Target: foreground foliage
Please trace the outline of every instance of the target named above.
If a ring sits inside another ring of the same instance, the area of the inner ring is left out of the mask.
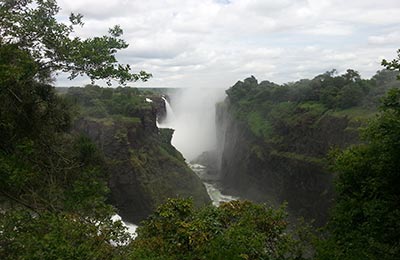
[[[110,259],[122,256],[121,247],[114,244],[122,244],[129,238],[124,233],[120,222],[115,223],[106,218],[101,220],[97,218],[96,220],[74,214],[46,212],[41,212],[40,215],[32,215],[30,211],[19,210],[2,214],[0,221],[1,231],[0,236],[0,257],[5,260],[26,259],[83,259]]]
[[[385,67],[390,70],[393,70],[400,71],[400,49],[398,49],[397,52],[397,57],[392,60],[393,61],[388,61],[385,59],[383,60],[381,64]],[[398,79],[400,79],[400,74],[397,75]]]
[[[293,233],[288,232],[288,224],[285,211],[281,209],[276,210],[262,205],[258,205],[243,201],[235,201],[224,203],[219,207],[209,206],[196,211],[190,200],[171,199],[163,205],[147,220],[142,223],[138,230],[138,238],[130,245],[131,251],[128,256],[133,259],[268,259],[302,259],[306,253],[305,241],[296,240]]]
[[[72,119],[71,106],[56,94],[50,78],[58,71],[69,72],[72,77],[85,73],[93,80],[97,79],[116,80],[122,83],[142,79],[147,79],[149,75],[145,73],[133,74],[128,66],[119,65],[114,57],[117,51],[128,46],[120,37],[123,31],[118,27],[111,29],[109,36],[91,38],[84,40],[77,37],[70,38],[74,25],[82,25],[81,15],[71,15],[71,25],[66,25],[57,21],[55,17],[59,9],[55,1],[18,1],[8,0],[0,2],[0,177],[0,259],[109,259],[119,252],[113,243],[126,241],[128,237],[124,233],[121,223],[110,221],[114,210],[106,202],[108,190],[103,158],[93,143],[86,137],[72,134],[68,132]]]
[[[324,243],[320,251],[322,259],[398,259],[400,252],[400,226],[399,222],[400,216],[400,193],[398,188],[400,184],[400,89],[392,89],[383,100],[379,115],[363,131],[364,144],[352,147],[339,154],[336,158],[335,169],[339,174],[336,185],[337,195],[336,203],[331,221],[328,226],[330,236]]]
[[[75,26],[83,26],[83,16],[79,14],[71,14],[69,18],[70,23],[68,24],[58,22],[55,16],[57,15],[60,9],[55,0],[2,0],[0,3],[0,42],[1,46],[15,46],[20,50],[27,52],[34,61],[35,66],[37,67],[36,76],[40,81],[51,79],[51,73],[57,71],[62,71],[70,74],[70,78],[74,78],[80,75],[87,75],[91,80],[106,79],[111,85],[111,80],[116,80],[122,83],[138,80],[147,80],[151,75],[142,71],[138,73],[132,73],[129,65],[120,65],[115,57],[117,51],[127,48],[128,44],[121,38],[123,31],[119,25],[109,29],[109,35],[84,39],[72,36]]]

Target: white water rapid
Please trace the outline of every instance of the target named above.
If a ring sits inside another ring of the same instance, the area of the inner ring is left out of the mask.
[[[111,219],[115,222],[116,221],[121,221],[123,225],[123,226],[127,228],[127,232],[130,234],[133,239],[135,239],[137,235],[136,230],[138,226],[134,224],[132,224],[128,222],[123,221],[121,217],[117,214],[114,214]]]
[[[205,166],[198,164],[189,164],[189,167],[202,179],[205,186],[208,194],[214,206],[218,206],[223,202],[227,202],[238,199],[238,197],[222,194],[221,190],[219,189],[217,181],[207,180],[203,177],[208,174],[206,173],[207,169]]]

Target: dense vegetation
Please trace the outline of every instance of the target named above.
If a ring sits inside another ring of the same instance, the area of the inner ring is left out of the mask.
[[[308,253],[307,240],[301,240],[309,237],[305,230],[297,230],[295,240],[293,232],[288,232],[288,223],[284,209],[275,209],[261,205],[256,205],[245,201],[241,202],[237,201],[222,204],[218,207],[210,206],[198,210],[194,209],[190,200],[170,200],[156,211],[148,220],[144,221],[138,231],[138,238],[130,245],[131,251],[128,255],[134,259],[240,259],[304,259]]]
[[[380,71],[370,80],[362,80],[354,70],[348,70],[345,74],[336,76],[331,72],[320,75],[311,80],[305,80],[280,86],[270,82],[258,82],[253,77],[238,83],[227,91],[231,108],[237,120],[244,122],[246,126],[260,142],[252,150],[262,158],[267,157],[269,153],[290,159],[323,165],[336,175],[334,204],[328,224],[324,230],[324,236],[317,244],[317,259],[398,259],[400,247],[399,204],[400,194],[397,187],[400,181],[399,171],[400,155],[399,131],[400,127],[400,83],[396,78],[398,72],[387,70]],[[327,117],[334,122],[334,118],[344,117],[351,121],[347,131],[360,132],[360,140],[352,139],[353,145],[343,151],[336,149],[331,150],[329,162],[326,154],[335,142],[325,135],[316,148],[311,145],[319,141],[313,131],[323,130],[321,123]],[[398,59],[391,62],[383,62],[390,69],[398,68]],[[261,150],[262,143],[267,144],[270,150]],[[324,139],[327,145],[322,145]],[[314,140],[308,139],[311,135]]]
[[[57,22],[54,15],[59,11],[55,1],[2,1],[0,8],[1,19],[0,66],[0,96],[2,101],[0,105],[0,186],[1,198],[0,233],[0,259],[124,259],[141,251],[146,251],[146,247],[134,246],[132,250],[123,245],[129,241],[120,223],[111,220],[114,209],[106,203],[108,191],[104,157],[91,140],[75,132],[70,132],[71,124],[79,114],[97,119],[116,116],[130,119],[136,123],[135,114],[138,108],[145,109],[149,106],[135,89],[119,88],[114,91],[89,86],[84,89],[71,89],[66,98],[56,94],[50,80],[53,72],[60,70],[71,72],[71,77],[85,73],[92,79],[119,79],[121,83],[131,80],[148,79],[147,73],[133,74],[129,72],[129,66],[118,65],[114,57],[116,51],[127,46],[119,37],[122,32],[118,26],[109,31],[112,35],[83,40],[69,37],[74,25],[81,24],[81,15],[71,15],[71,27]],[[277,234],[282,233],[285,226],[284,222],[276,226]],[[169,141],[171,133],[167,131],[165,139]],[[281,218],[270,213],[272,220]],[[265,234],[255,239],[268,239]],[[171,152],[167,149],[163,152],[169,157]],[[219,232],[228,227],[218,227]],[[143,157],[136,163],[142,163]],[[231,222],[236,219],[234,213]],[[253,206],[248,205],[249,212]]]
[[[110,89],[88,84],[85,88],[70,88],[63,96],[75,106],[78,116],[74,123],[74,131],[86,133],[100,148],[104,155],[108,171],[110,172],[109,185],[111,190],[110,202],[117,207],[120,215],[129,222],[138,223],[149,215],[157,206],[166,201],[166,198],[187,197],[192,197],[195,206],[202,206],[210,201],[205,188],[200,179],[189,168],[180,152],[175,149],[170,143],[174,129],[158,129],[156,121],[162,119],[163,111],[165,114],[165,103],[160,95],[150,92],[142,92],[135,88],[121,87]]]
[[[324,73],[310,80],[306,79],[291,83],[280,85],[267,81],[259,82],[253,77],[240,81],[227,91],[228,98],[218,106],[222,132],[225,136],[221,145],[224,149],[221,161],[221,170],[222,182],[225,188],[243,198],[277,205],[288,201],[288,210],[291,216],[302,216],[309,220],[314,219],[317,226],[326,224],[335,193],[333,187],[333,176],[327,157],[332,148],[342,149],[361,142],[359,135],[359,129],[367,124],[368,120],[375,116],[380,99],[388,89],[400,86],[400,82],[396,78],[396,72],[388,70],[380,71],[370,79],[362,79],[355,70],[347,70],[343,75],[336,75],[334,71]]]
[[[400,193],[398,187],[400,183],[399,165],[400,161],[400,88],[390,90],[387,96],[383,99],[378,116],[371,121],[366,128],[362,130],[362,139],[366,143],[349,148],[335,156],[334,170],[339,173],[336,184],[337,197],[331,220],[328,226],[329,236],[327,240],[322,243],[321,258],[326,259],[397,259],[400,252],[400,226],[398,221],[400,217]]]
[[[54,259],[62,257],[72,259],[109,259],[118,254],[118,247],[113,246],[111,242],[120,243],[127,239],[119,222],[113,223],[110,218],[114,211],[111,207],[105,203],[108,189],[102,156],[92,142],[84,136],[72,134],[68,132],[72,119],[71,108],[66,101],[55,94],[54,89],[50,84],[52,73],[58,70],[71,72],[72,77],[84,73],[93,79],[118,79],[122,82],[149,78],[147,73],[131,74],[129,66],[119,65],[114,56],[117,50],[128,47],[119,37],[123,32],[117,27],[109,31],[111,36],[97,37],[84,40],[69,37],[74,25],[81,24],[81,16],[72,15],[70,27],[57,21],[54,17],[59,9],[54,1],[1,1],[0,6],[0,106],[0,179],[1,212],[0,221],[0,259]]]
[[[145,96],[137,88],[119,87],[115,89],[107,88],[101,88],[95,85],[88,85],[83,88],[79,88],[75,87],[69,88],[67,93],[66,98],[76,105],[79,105],[82,111],[78,111],[83,115],[95,118],[103,118],[113,116],[135,117],[139,114],[138,110],[151,109],[151,104],[145,100],[145,97],[149,97],[149,95]]]
[[[238,118],[246,121],[252,132],[266,142],[273,143],[278,150],[287,151],[291,150],[290,146],[293,139],[300,140],[304,128],[310,128],[323,116],[349,116],[356,125],[358,121],[367,119],[373,115],[379,103],[379,99],[389,88],[399,87],[400,83],[396,79],[396,72],[385,70],[380,71],[369,80],[361,79],[359,73],[350,69],[343,75],[335,75],[335,70],[319,75],[311,80],[306,79],[291,83],[279,85],[266,81],[260,83],[253,77],[240,81],[227,91],[230,101],[233,105]],[[288,132],[294,136],[282,138]]]
[[[54,16],[59,11],[55,1],[0,1],[0,127],[0,259],[299,259],[312,257],[313,251],[306,246],[305,232],[296,233],[289,228],[284,210],[238,201],[223,204],[218,208],[210,206],[195,210],[190,200],[170,200],[159,208],[138,230],[138,238],[132,242],[119,222],[110,220],[114,210],[106,201],[108,193],[106,163],[105,158],[96,145],[86,136],[70,131],[71,125],[77,115],[84,115],[98,120],[117,117],[137,123],[138,109],[151,109],[139,91],[130,88],[102,89],[92,85],[82,89],[71,89],[66,97],[56,95],[50,79],[54,72],[60,70],[71,73],[71,77],[86,73],[91,79],[117,79],[122,83],[150,77],[147,73],[132,74],[129,66],[119,65],[114,56],[117,50],[126,48],[127,44],[119,38],[123,32],[118,26],[110,30],[110,36],[82,39],[69,37],[74,25],[82,24],[80,15],[71,15],[71,26],[57,22]],[[400,92],[398,88],[390,91],[383,100],[379,112],[362,131],[362,143],[335,154],[333,168],[338,176],[336,185],[337,197],[331,220],[326,229],[326,236],[317,243],[317,259],[397,259],[400,252],[399,238],[400,198],[399,189],[400,139]],[[349,70],[344,75],[336,76],[330,72],[315,78],[281,86],[268,82],[256,83],[254,77],[239,83],[227,92],[237,107],[236,114],[246,122],[255,135],[274,144],[279,152],[294,152],[289,144],[301,137],[299,132],[287,140],[279,130],[290,128],[296,131],[323,114],[348,115],[353,119],[365,116],[365,110],[360,114],[355,107],[369,107],[377,105],[376,96],[380,96],[390,87],[398,86],[391,71],[381,71],[371,80],[362,80],[355,71]],[[382,63],[390,69],[399,69],[399,59]],[[160,135],[169,142],[171,133],[166,130]],[[174,152],[165,147],[164,155],[168,157]],[[138,164],[148,160],[139,157]]]

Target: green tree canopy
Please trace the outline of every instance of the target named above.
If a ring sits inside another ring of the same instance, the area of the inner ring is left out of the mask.
[[[382,65],[386,67],[386,69],[393,70],[400,70],[400,49],[398,50],[397,51],[397,58],[395,58],[391,61],[387,61],[385,58],[382,62]],[[400,73],[398,76],[399,80],[400,78]]]
[[[151,76],[144,72],[132,73],[128,65],[120,65],[115,58],[116,52],[129,46],[121,39],[122,29],[117,26],[110,30],[108,36],[83,39],[71,36],[74,26],[83,24],[80,15],[71,15],[69,25],[58,22],[55,16],[59,10],[55,0],[2,0],[0,4],[0,197],[0,259],[109,259],[117,253],[117,247],[112,246],[112,241],[118,242],[125,241],[126,237],[120,223],[114,223],[110,219],[115,210],[106,203],[108,191],[107,184],[108,177],[105,170],[103,156],[88,138],[69,132],[70,125],[72,120],[71,107],[63,98],[55,94],[54,87],[50,85],[52,76],[59,71],[70,73],[71,78],[85,74],[93,80],[104,79],[108,81],[117,80],[122,84],[129,81],[146,80]]]
[[[307,253],[305,247],[306,241],[303,236],[296,236],[288,230],[287,216],[284,209],[274,209],[263,205],[259,205],[246,201],[235,201],[224,203],[218,207],[210,206],[198,210],[194,209],[192,200],[170,199],[168,202],[158,208],[155,213],[138,228],[138,237],[131,243],[130,259],[233,259],[281,259],[303,259]]]
[[[147,80],[151,75],[143,71],[136,73],[132,73],[129,65],[122,65],[117,62],[115,55],[118,51],[127,48],[128,44],[121,38],[123,31],[119,25],[109,29],[109,35],[84,39],[71,35],[74,31],[74,26],[83,26],[82,15],[78,14],[71,14],[69,25],[57,21],[56,16],[60,9],[55,0],[1,0],[0,5],[0,47],[11,45],[15,45],[18,49],[29,53],[37,67],[34,76],[41,81],[48,80],[52,72],[61,71],[70,73],[70,78],[86,74],[91,80],[106,79],[109,84],[113,79],[123,83],[130,81],[143,80]]]
[[[337,155],[334,169],[339,173],[336,185],[337,195],[336,204],[331,221],[328,228],[332,236],[328,239],[322,252],[321,259],[398,259],[400,252],[400,226],[399,222],[400,216],[400,193],[398,188],[400,184],[400,89],[392,89],[382,101],[379,115],[374,119],[362,133],[364,144],[352,147]]]

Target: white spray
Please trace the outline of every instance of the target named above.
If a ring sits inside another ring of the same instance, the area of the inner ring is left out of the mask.
[[[167,127],[175,129],[175,131],[171,142],[185,157],[189,161],[194,159],[203,152],[215,149],[216,143],[215,112],[215,107],[217,103],[223,101],[225,94],[225,90],[220,88],[185,88],[170,93],[171,105],[165,98],[167,113],[167,118],[159,127]]]
[[[173,124],[175,120],[175,115],[173,110],[170,104],[166,98],[164,97],[161,98],[164,100],[166,107],[166,115],[167,115],[163,122],[162,127],[165,127],[174,128],[173,125]]]
[[[202,89],[196,88],[186,88],[169,94],[172,105],[164,98],[166,105],[167,117],[159,127],[166,127],[176,129],[171,142],[184,156],[188,162],[193,160],[203,152],[216,149],[217,142],[216,137],[216,124],[215,120],[216,110],[216,104],[223,101],[225,97],[225,93],[224,89],[216,89],[206,88]],[[219,206],[220,203],[238,199],[237,197],[226,195],[221,192],[217,184],[210,180],[209,181],[203,180],[206,189],[215,206]],[[196,174],[201,178],[206,174],[206,167],[198,164],[189,164],[189,165]]]

